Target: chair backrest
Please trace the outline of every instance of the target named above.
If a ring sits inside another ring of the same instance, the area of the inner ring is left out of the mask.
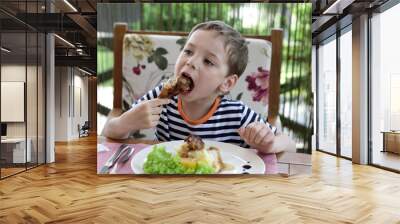
[[[175,62],[186,40],[188,33],[176,32],[136,32],[128,31],[126,24],[116,23],[114,29],[114,37],[113,41],[114,49],[114,98],[113,107],[125,110],[129,108],[135,100],[139,98],[162,81],[173,75]],[[257,112],[268,117],[268,121],[274,121],[278,115],[279,105],[280,80],[282,45],[283,33],[281,29],[274,29],[270,36],[245,36],[248,43],[249,53],[249,62],[244,73],[243,73],[234,89],[230,94],[233,99],[239,99],[248,105]]]

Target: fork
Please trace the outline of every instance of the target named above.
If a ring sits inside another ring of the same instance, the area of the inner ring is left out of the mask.
[[[121,154],[120,158],[120,162],[123,164],[127,162],[128,161],[130,157],[133,153],[135,149],[132,147],[127,147],[125,151],[125,148],[124,150]]]
[[[102,168],[99,173],[102,174],[107,174],[112,167],[114,166],[121,155],[123,151],[126,147],[130,147],[126,144],[122,144],[117,150],[107,161]]]
[[[133,153],[135,149],[132,147],[127,147],[123,149],[118,159],[117,158],[117,162],[113,168],[111,169],[110,174],[115,174],[117,169],[118,169],[119,164],[120,164],[124,165],[129,159],[130,157]]]

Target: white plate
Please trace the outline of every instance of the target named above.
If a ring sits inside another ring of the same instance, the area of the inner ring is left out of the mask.
[[[245,173],[254,174],[265,174],[265,165],[262,159],[257,155],[255,150],[243,148],[232,144],[214,141],[204,140],[205,146],[207,148],[212,146],[216,147],[220,149],[221,155],[223,162],[232,165],[234,169],[227,171],[220,172],[222,174],[241,174]],[[135,174],[144,174],[143,165],[147,161],[147,156],[152,150],[154,145],[152,145],[143,149],[134,156],[131,161],[131,168]],[[169,152],[175,155],[177,151],[184,141],[182,140],[176,141],[164,142],[156,145],[160,146],[165,146],[167,152]]]

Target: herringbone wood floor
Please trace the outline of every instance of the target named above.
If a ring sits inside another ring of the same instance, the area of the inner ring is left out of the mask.
[[[316,151],[313,155],[313,174],[309,176],[298,176],[287,178],[277,176],[195,177],[156,177],[114,176],[96,176],[96,141],[95,136],[66,144],[56,144],[56,163],[40,167],[7,179],[0,181],[0,223],[178,223],[386,223],[400,223],[400,175],[368,166],[352,165],[350,161],[336,158]]]

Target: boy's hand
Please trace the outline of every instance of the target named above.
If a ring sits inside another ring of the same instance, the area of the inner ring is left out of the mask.
[[[246,127],[242,127],[238,129],[238,132],[241,138],[249,145],[253,148],[265,153],[270,153],[274,152],[273,147],[275,136],[271,129],[265,124],[260,122],[253,122]]]
[[[169,99],[160,99],[156,98],[151,100],[141,102],[125,113],[121,117],[122,125],[129,125],[130,127],[134,127],[135,130],[151,128],[155,127],[158,124],[163,107],[162,106],[171,102]]]

